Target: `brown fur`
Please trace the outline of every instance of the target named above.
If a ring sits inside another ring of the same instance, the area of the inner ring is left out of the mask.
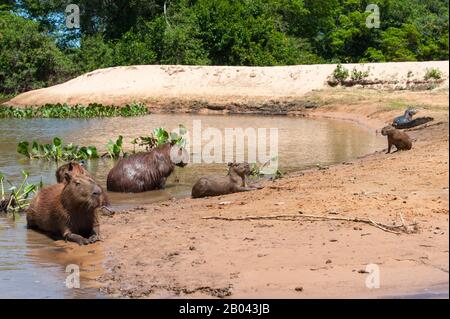
[[[84,175],[90,178],[94,179],[92,175],[84,168],[84,166],[77,162],[73,161],[71,161],[59,167],[56,172],[56,177],[57,183],[62,183],[64,182],[66,173],[70,174],[74,177],[80,175]],[[101,206],[110,206],[110,203],[108,195],[106,191],[100,186],[102,190],[101,201]]]
[[[175,164],[172,162],[170,154],[172,146],[168,143],[155,148],[148,152],[134,154],[119,160],[115,166],[111,170],[108,175],[107,182],[107,188],[109,191],[122,192],[130,192],[134,193],[148,191],[156,189],[164,189],[167,177],[173,172],[175,165],[183,167],[187,162],[180,161]]]
[[[99,227],[98,218],[96,212],[101,204],[101,195],[102,191],[92,178],[82,174],[74,176],[68,173],[65,176],[65,183],[60,183],[48,186],[40,190],[32,200],[27,211],[27,226],[68,240],[76,242],[81,245],[96,242],[99,238]]]
[[[192,189],[192,198],[199,198],[209,196],[216,196],[239,192],[248,191],[256,189],[255,187],[246,187],[245,182],[245,176],[249,175],[251,171],[248,163],[228,163],[229,169],[227,176],[212,175],[200,178],[194,185]]]
[[[397,151],[402,150],[410,150],[412,147],[412,142],[410,138],[405,132],[396,129],[392,126],[391,125],[384,127],[381,132],[382,136],[387,136],[388,142],[388,148],[387,153],[390,153],[392,145],[396,146]]]

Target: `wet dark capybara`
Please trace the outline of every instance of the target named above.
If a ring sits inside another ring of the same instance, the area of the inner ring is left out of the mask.
[[[29,228],[36,229],[67,240],[75,242],[81,245],[92,243],[99,240],[99,225],[97,213],[98,209],[101,205],[101,198],[102,190],[93,179],[85,175],[81,174],[74,176],[66,172],[64,183],[53,184],[40,190],[32,200],[26,212],[27,224]]]
[[[85,175],[90,178],[94,179],[92,175],[84,168],[83,164],[75,161],[71,161],[59,167],[56,172],[56,177],[57,183],[63,183],[65,179],[65,174],[68,173],[72,175],[72,176]],[[108,195],[101,186],[99,187],[102,189],[101,202],[101,206],[105,207],[109,207],[110,203]],[[108,210],[110,213],[111,211],[109,208]]]
[[[213,175],[200,178],[194,185],[192,189],[192,198],[199,198],[209,196],[216,196],[239,192],[254,190],[262,187],[250,187],[245,185],[245,177],[251,173],[250,165],[245,162],[243,163],[228,163],[229,168],[228,173],[226,176]]]
[[[399,126],[405,125],[410,122],[411,122],[412,118],[417,112],[417,110],[415,109],[409,108],[405,111],[404,115],[396,117],[393,121],[392,126],[397,127],[401,127]]]
[[[396,151],[403,150],[410,150],[412,147],[412,142],[409,136],[404,132],[396,129],[393,126],[389,125],[384,127],[381,131],[382,136],[387,136],[388,142],[388,148],[387,153],[390,153],[392,145],[396,146]]]
[[[164,189],[166,180],[177,166],[183,167],[188,164],[189,156],[186,150],[181,147],[167,143],[159,146],[153,149],[148,152],[133,154],[127,157],[120,159],[110,171],[107,178],[107,190],[117,192],[127,192],[134,193],[148,191],[158,189]]]

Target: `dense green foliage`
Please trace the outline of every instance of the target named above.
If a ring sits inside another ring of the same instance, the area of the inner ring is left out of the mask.
[[[80,0],[76,2],[80,8],[80,29],[66,29],[64,11],[71,0],[38,1],[34,0],[0,0],[0,93],[10,94],[49,85],[98,68],[121,65],[150,64],[237,65],[261,66],[342,62],[413,61],[448,59],[448,0],[169,0],[116,0],[112,1],[96,0]],[[371,13],[365,10],[368,4],[378,4],[380,12],[380,28],[367,28],[366,21]]]
[[[0,105],[0,118],[83,118],[106,117],[114,117],[119,116],[126,117],[143,115],[148,113],[148,109],[142,104],[132,104],[121,107],[113,106],[106,106],[99,104],[90,104],[87,106],[78,105],[74,106],[70,106],[66,104],[48,104],[38,107],[15,108],[15,107]]]

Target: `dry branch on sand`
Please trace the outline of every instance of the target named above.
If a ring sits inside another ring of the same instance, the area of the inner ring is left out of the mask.
[[[374,221],[375,220],[370,219],[355,217],[344,217],[332,216],[316,215],[304,214],[300,212],[299,214],[265,215],[267,216],[254,216],[232,217],[214,216],[210,216],[202,217],[202,219],[220,220],[229,221],[269,220],[294,221],[299,219],[314,220],[335,220],[352,222],[365,223],[380,229],[386,232],[392,233],[396,234],[407,233],[407,234],[417,232],[417,222],[407,225],[404,220],[403,216],[400,214],[402,225],[389,225]]]

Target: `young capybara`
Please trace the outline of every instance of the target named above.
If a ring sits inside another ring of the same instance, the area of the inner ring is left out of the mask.
[[[101,198],[102,190],[91,177],[81,174],[76,176],[66,173],[64,182],[48,186],[40,190],[32,200],[27,210],[26,215],[27,223],[28,227],[42,231],[67,240],[75,242],[81,245],[92,243],[99,240],[99,227],[98,218],[96,212],[101,205]]]
[[[257,189],[257,187],[251,187],[245,186],[245,176],[249,175],[251,171],[249,164],[245,162],[243,163],[228,163],[229,168],[227,176],[221,176],[213,175],[200,178],[194,185],[192,189],[192,198],[199,198],[209,196],[216,196],[239,192],[248,191]]]
[[[94,179],[92,175],[87,171],[81,163],[75,161],[71,161],[59,167],[56,172],[56,177],[57,183],[62,183],[64,182],[66,173],[68,173],[73,176],[84,175],[93,179]],[[108,195],[101,186],[99,187],[102,189],[101,200],[101,206],[107,207],[110,206],[110,203]]]
[[[147,191],[164,188],[167,177],[172,173],[176,166],[184,167],[187,164],[189,156],[186,150],[178,146],[167,143],[159,146],[147,152],[134,154],[119,160],[109,173],[107,179],[107,190],[117,192],[129,192],[134,193]]]
[[[404,132],[396,129],[393,126],[389,125],[384,127],[381,131],[382,136],[387,136],[388,142],[388,147],[387,154],[390,153],[392,145],[395,145],[397,151],[402,150],[410,150],[412,147],[412,142],[409,136]]]

